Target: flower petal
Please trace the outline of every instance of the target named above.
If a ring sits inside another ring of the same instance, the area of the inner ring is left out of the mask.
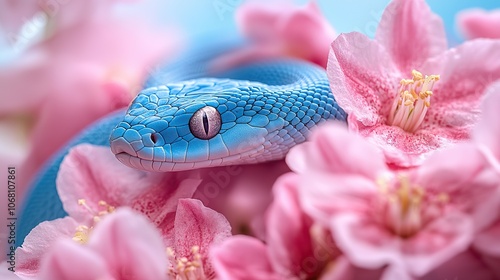
[[[174,212],[177,205],[177,198],[191,197],[200,182],[195,173],[156,173],[146,172],[130,168],[120,163],[107,147],[94,146],[86,144],[82,144],[73,148],[62,162],[56,183],[59,194],[66,212],[79,221],[91,221],[93,214],[77,203],[79,199],[85,199],[88,206],[94,210],[101,209],[98,202],[102,200],[114,207],[123,206],[131,206],[147,215],[153,220],[159,224],[168,213]]]
[[[500,10],[487,11],[479,9],[471,9],[462,11],[458,14],[456,19],[458,27],[464,34],[468,39],[483,38],[500,38],[500,30],[496,27],[500,26]]]
[[[359,128],[358,133],[372,143],[380,147],[385,157],[386,163],[391,166],[404,167],[412,167],[420,165],[429,155],[437,149],[447,145],[451,142],[441,134],[444,129],[437,126],[432,129],[428,128],[425,130],[421,129],[414,133],[409,133],[396,126],[382,125],[377,125],[373,127],[364,127],[359,124]]]
[[[26,237],[23,243],[23,245],[16,250],[16,257],[17,261],[16,266],[16,272],[19,276],[32,277],[36,276],[40,267],[40,261],[46,252],[59,240],[67,238],[69,239],[73,237],[76,231],[78,224],[73,218],[69,217],[58,219],[51,221],[45,221],[36,226]]]
[[[211,246],[220,243],[231,235],[231,227],[225,217],[221,214],[211,209],[204,206],[201,201],[194,199],[180,199],[175,217],[174,228],[175,234],[170,242],[177,256],[188,256],[193,246],[198,246],[204,266],[205,275],[211,275],[214,271],[208,260],[208,253]]]
[[[468,247],[472,238],[472,224],[470,219],[466,216],[456,213],[448,215],[437,220],[428,225],[414,236],[405,240],[395,236],[384,227],[380,226],[375,220],[371,220],[370,215],[363,216],[350,213],[345,213],[333,217],[331,223],[331,230],[338,245],[354,265],[370,269],[382,267],[386,264],[400,265],[403,263],[410,275],[418,276],[424,275],[464,250]]]
[[[262,242],[249,236],[238,235],[229,238],[221,244],[213,247],[211,251],[211,257],[213,265],[219,280],[231,280],[235,279],[248,280],[275,280],[282,279],[275,275],[268,258],[266,247]]]
[[[461,279],[488,280],[497,279],[500,274],[495,277],[494,273],[486,266],[484,260],[473,250],[470,249],[457,255],[434,270],[419,279],[425,280],[446,279],[455,279],[459,274]],[[498,269],[500,266],[496,265]]]
[[[449,198],[448,205],[453,206],[453,208],[466,213],[470,213],[474,218],[474,224],[477,229],[481,229],[489,225],[499,217],[500,201],[500,195],[498,187],[500,184],[500,177],[490,167],[483,155],[474,145],[465,143],[463,144],[458,144],[449,149],[438,151],[434,154],[415,171],[415,177],[414,182],[423,188],[432,195],[437,195],[444,194]]]
[[[441,78],[435,85],[427,118],[443,126],[458,126],[462,127],[473,124],[477,121],[479,113],[479,105],[485,93],[486,88],[495,81],[500,79],[500,40],[477,39],[479,40],[469,41],[459,46],[430,59],[422,66],[421,72],[428,75],[433,74],[439,74]]]
[[[298,7],[285,2],[278,5],[268,5],[250,2],[242,5],[238,10],[236,16],[236,20],[241,31],[247,38],[254,42],[255,46],[249,47],[250,53],[245,49],[240,50],[230,56],[235,61],[250,61],[251,57],[260,58],[283,56],[283,55],[301,58],[312,62],[326,68],[327,59],[329,50],[328,46],[335,36],[334,30],[322,14],[315,1],[311,1],[303,7]]]
[[[46,280],[59,280],[72,279],[76,280],[99,279],[112,279],[112,276],[105,262],[100,255],[97,254],[87,247],[77,243],[72,240],[60,240],[51,248],[49,253],[43,258],[39,274],[37,275],[37,279]]]
[[[278,179],[273,188],[274,200],[268,210],[266,222],[267,230],[266,242],[268,243],[269,258],[277,274],[287,277],[302,275],[307,275],[311,277],[317,276],[324,268],[327,262],[333,260],[339,252],[333,243],[328,246],[320,246],[316,244],[311,235],[312,219],[304,213],[300,206],[298,194],[298,175],[292,173],[288,173]],[[315,265],[310,265],[312,260]]]
[[[15,38],[17,34],[23,25],[28,23],[37,26],[38,21],[44,16],[37,17],[36,20],[31,21],[32,17],[40,10],[50,8],[47,2],[29,2],[10,0],[0,2],[0,21],[3,31],[10,37],[8,38],[12,41],[9,43],[14,44],[16,40],[27,40],[19,35],[19,37]],[[34,28],[31,25],[30,28]]]
[[[448,214],[436,220],[429,224],[413,237],[408,240],[402,245],[401,250],[405,255],[405,262],[408,270],[415,276],[422,276],[426,274],[467,249],[470,245],[473,237],[473,220],[467,215],[458,212]]]
[[[332,174],[355,175],[359,175],[369,179],[375,179],[382,173],[387,172],[387,167],[382,153],[373,145],[361,137],[354,133],[350,133],[345,127],[338,123],[332,122],[323,125],[313,132],[310,141],[302,145],[298,145],[292,149],[286,160],[291,169],[298,173],[317,172],[326,172]]]
[[[433,13],[427,4],[424,0],[395,0],[390,3],[385,10],[376,33],[376,40],[384,46],[401,72],[410,76],[412,70],[417,68],[424,63],[427,59],[443,52],[447,49],[447,44],[445,31],[443,23],[439,16]]]
[[[359,279],[368,280],[377,280],[381,279],[381,276],[385,269],[372,270],[355,267],[344,255],[340,255],[334,262],[332,266],[319,277],[319,280],[355,280]]]
[[[496,223],[489,228],[482,232],[476,235],[474,242],[474,248],[480,251],[481,253],[496,257],[500,259],[500,244],[498,241],[500,234],[500,218]]]
[[[481,106],[482,115],[474,130],[473,138],[475,142],[485,146],[488,158],[495,167],[498,172],[500,172],[500,125],[498,125],[498,120],[500,120],[500,110],[498,110],[500,103],[500,82],[497,82],[488,88],[487,92]]]
[[[330,220],[331,216],[340,212],[344,211],[367,212],[371,211],[371,207],[368,202],[372,196],[378,194],[377,187],[373,181],[359,176],[326,175],[311,173],[315,176],[300,176],[299,187],[302,209],[316,221],[326,227],[330,227]]]
[[[7,263],[7,261],[2,261],[4,262],[0,262],[0,278],[3,280],[20,280],[22,279],[9,269],[15,269],[14,267]]]
[[[366,126],[374,125],[385,121],[385,117],[389,112],[393,99],[396,95],[398,86],[401,79],[400,74],[389,55],[381,45],[362,34],[353,32],[339,35],[332,43],[328,61],[327,72],[331,89],[339,105],[349,114],[355,114],[357,119]]]
[[[167,257],[165,247],[159,232],[145,217],[134,211],[128,208],[121,208],[105,217],[98,223],[91,234],[88,246],[102,257],[106,262],[109,270],[114,272],[114,278],[121,279],[125,276],[131,279],[144,279],[157,280],[166,278],[167,270]]]

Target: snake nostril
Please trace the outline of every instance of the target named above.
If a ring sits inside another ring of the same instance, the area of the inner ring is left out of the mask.
[[[156,133],[152,133],[150,136],[151,140],[153,143],[154,144],[156,144],[158,141],[158,135]]]

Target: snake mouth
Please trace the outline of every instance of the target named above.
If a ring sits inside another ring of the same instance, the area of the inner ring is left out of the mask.
[[[216,166],[223,164],[223,159],[210,160],[195,162],[177,162],[157,161],[144,159],[136,156],[131,155],[125,152],[121,152],[114,155],[122,163],[128,166],[136,169],[148,171],[153,172],[163,172],[182,171],[200,168],[204,168]]]
[[[136,169],[154,172],[180,171],[190,169],[192,169],[192,164],[183,168],[176,163],[168,162],[155,161],[151,160],[143,159],[125,152],[122,152],[115,154],[115,157],[122,163],[128,166]]]

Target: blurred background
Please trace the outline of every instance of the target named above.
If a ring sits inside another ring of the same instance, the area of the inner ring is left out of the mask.
[[[234,14],[237,7],[245,0],[185,0],[181,1],[147,0],[145,1],[137,1],[131,5],[127,3],[120,7],[120,13],[127,14],[143,14],[156,24],[172,26],[176,26],[189,36],[195,36],[209,32],[232,33],[236,32],[236,26],[234,20]],[[350,1],[316,0],[323,13],[338,33],[356,30],[369,36],[373,36],[384,7],[391,1],[387,0],[364,0]],[[455,26],[455,16],[460,10],[472,8],[495,9],[500,7],[500,0],[457,0],[453,1],[427,0],[432,10],[443,18],[450,42],[456,44],[464,39]],[[4,63],[15,57],[11,42],[4,32],[0,38],[0,62]],[[43,27],[35,21],[31,26],[25,26],[24,34],[28,39],[20,43],[19,48],[29,44],[38,38],[35,29],[41,32]],[[295,0],[294,3],[303,4],[308,0]],[[61,0],[59,2],[64,3],[72,0]]]

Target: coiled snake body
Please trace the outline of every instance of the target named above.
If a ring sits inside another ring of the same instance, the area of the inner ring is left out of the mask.
[[[228,48],[216,44],[211,48],[189,50],[178,61],[168,64],[152,74],[142,90],[128,108],[111,114],[92,125],[79,135],[49,162],[34,182],[19,221],[18,242],[22,241],[29,231],[40,222],[66,216],[54,186],[60,163],[71,147],[83,143],[99,145],[111,145],[111,149],[121,162],[132,167],[149,171],[174,171],[225,165],[246,164],[282,159],[291,147],[304,141],[313,127],[328,119],[346,120],[346,114],[337,104],[331,91],[324,69],[304,61],[288,59],[251,63],[218,73],[209,72],[210,62]]]

